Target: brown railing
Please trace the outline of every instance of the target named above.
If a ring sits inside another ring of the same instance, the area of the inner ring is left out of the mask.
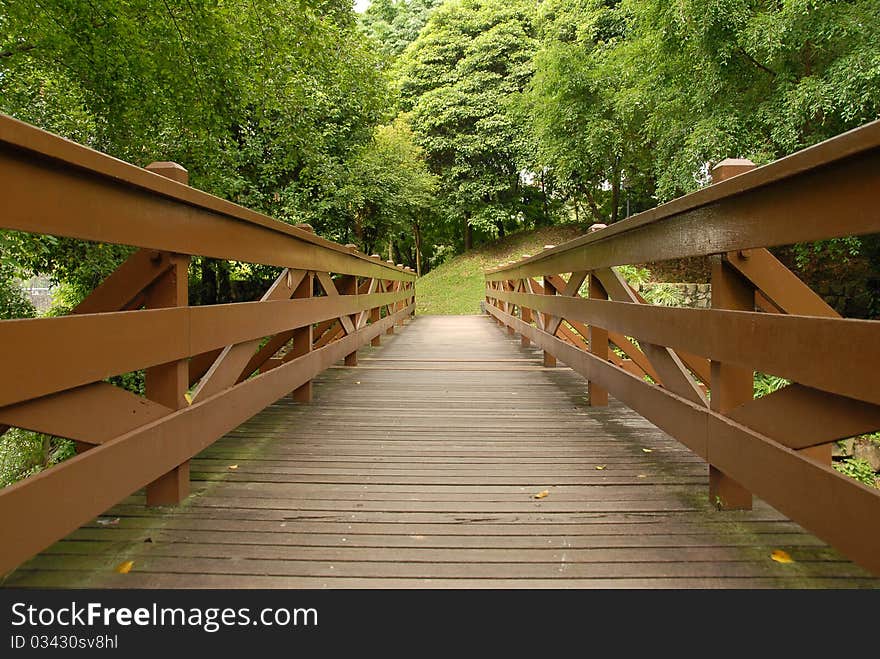
[[[0,491],[0,575],[144,486],[148,504],[176,503],[188,494],[190,458],[263,408],[291,392],[296,401],[311,400],[311,379],[341,359],[354,366],[359,346],[374,343],[414,312],[414,272],[318,237],[304,227],[293,227],[186,186],[186,170],[172,163],[155,163],[144,170],[0,115],[0,177],[3,207],[0,228],[140,247],[68,317],[0,321],[0,432],[15,427],[77,440],[78,456]],[[205,306],[188,306],[187,272],[191,254],[284,268],[259,301]],[[109,377],[145,369],[145,397],[107,383]]]
[[[591,405],[606,405],[608,393],[634,409],[710,463],[710,501],[722,508],[750,508],[754,493],[876,574],[880,572],[880,493],[831,469],[831,442],[880,429],[880,322],[842,318],[765,248],[818,240],[880,232],[880,122],[876,122],[755,170],[741,161],[727,161],[713,171],[714,185],[544,252],[486,272],[486,309],[498,322],[542,349],[548,367],[558,359],[587,378]],[[648,305],[613,267],[697,256],[711,258],[712,310]],[[755,370],[790,380],[790,385],[757,399],[752,392]]]

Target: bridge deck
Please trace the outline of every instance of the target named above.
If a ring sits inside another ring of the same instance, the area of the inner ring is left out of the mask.
[[[194,495],[179,508],[145,509],[142,494],[135,495],[21,567],[5,581],[10,586],[138,587],[743,587],[878,587],[879,582],[759,500],[752,512],[716,512],[706,499],[706,465],[645,420],[613,400],[609,408],[587,408],[584,381],[567,368],[543,369],[538,351],[523,348],[485,317],[419,317],[380,348],[362,350],[358,368],[332,367],[315,381],[314,404],[302,405],[283,399],[216,443],[192,462]],[[782,565],[769,559],[774,549],[786,550],[796,562]],[[128,575],[114,572],[115,565],[135,561]]]

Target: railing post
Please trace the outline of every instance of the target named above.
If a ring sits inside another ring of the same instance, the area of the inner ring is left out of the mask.
[[[543,293],[546,295],[556,295],[556,290],[551,282],[551,278],[548,274],[543,277]],[[543,366],[548,367],[555,367],[557,362],[556,357],[547,351],[543,351]],[[545,324],[550,316],[546,311],[544,314]]]
[[[340,292],[343,295],[357,295],[358,291],[358,277],[351,275],[345,282],[343,288]],[[358,366],[358,358],[357,349],[356,349],[344,357],[344,364],[347,366]],[[358,314],[352,314],[350,318],[355,327],[357,332]]]
[[[399,289],[399,282],[392,280],[386,280],[386,290],[397,292]],[[393,323],[386,329],[386,335],[394,335],[394,325]],[[397,303],[389,305],[389,313],[393,314],[397,308]],[[385,262],[393,266],[395,262],[389,259]]]
[[[609,361],[609,338],[607,329],[597,327],[590,323],[589,328],[589,344],[590,352],[604,361]],[[606,389],[600,386],[591,379],[588,383],[588,394],[590,406],[608,406],[608,393]],[[608,300],[608,294],[596,276],[592,272],[588,279],[589,299]]]
[[[145,369],[145,393],[147,398],[175,410],[185,408],[188,404],[185,397],[188,387],[188,360],[185,359]],[[146,292],[145,307],[149,309],[188,306],[188,270],[190,255],[170,254],[171,268],[155,281]],[[190,462],[185,461],[146,486],[146,502],[148,506],[171,505],[178,503],[188,496],[190,489]],[[174,162],[154,162],[146,167],[149,171],[184,184],[188,184],[188,171]]]
[[[754,393],[754,372],[749,369],[712,360],[711,364],[710,387],[711,394],[710,403],[711,409],[725,415],[740,405],[753,399]],[[716,309],[755,311],[755,288],[728,263],[726,255],[713,255],[711,259],[711,307]],[[709,455],[709,500],[718,508],[724,510],[751,510],[753,505],[752,494],[739,483],[728,476],[712,464]],[[754,164],[747,160],[737,159],[727,159],[718,164],[712,171],[712,181],[716,183],[754,168]]]
[[[512,303],[507,303],[505,310],[507,314],[514,315],[514,311],[515,305]],[[512,291],[515,289],[514,280],[505,280],[506,287],[508,291]],[[507,332],[509,336],[515,336],[516,333],[514,327],[511,325],[507,325]]]
[[[532,321],[532,311],[529,307],[521,306],[521,319],[525,324],[530,325]],[[522,333],[521,338],[521,345],[524,347],[530,347],[530,341],[529,337]],[[528,293],[528,290],[524,288],[524,292]]]
[[[381,307],[378,306],[370,309],[370,323],[378,323],[381,319]],[[377,334],[371,341],[371,346],[376,347],[381,347],[381,335]],[[379,259],[380,258],[378,254],[372,254],[371,258]],[[379,285],[379,280],[376,280],[377,288],[377,292],[380,290]]]
[[[293,359],[312,352],[314,339],[313,334],[313,326],[310,324],[304,327],[293,330],[291,354]],[[311,298],[314,293],[314,273],[309,271],[297,287],[293,294],[291,299]],[[310,380],[293,390],[292,395],[293,400],[303,403],[310,403],[312,399],[312,381]]]

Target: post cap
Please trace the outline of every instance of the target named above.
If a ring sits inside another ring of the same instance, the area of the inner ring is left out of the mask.
[[[756,166],[753,162],[747,159],[737,158],[728,158],[723,160],[714,166],[711,171],[712,184],[723,181],[755,168]]]
[[[588,230],[590,233],[598,231],[607,228],[607,224],[601,223],[594,223],[594,224],[590,226]]]
[[[301,223],[295,225],[296,228],[312,233],[314,233],[314,229],[311,224],[305,223]]]
[[[188,185],[189,176],[187,170],[177,163],[169,161],[159,161],[151,163],[145,167],[148,171],[183,184]]]

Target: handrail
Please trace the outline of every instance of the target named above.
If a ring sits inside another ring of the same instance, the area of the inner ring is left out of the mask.
[[[509,264],[486,270],[486,278],[493,281],[694,256],[867,234],[877,231],[880,215],[875,192],[880,186],[880,121],[875,121],[769,164],[738,175],[638,214],[605,228]],[[848,200],[845,209],[837,205],[840,199]]]
[[[880,573],[880,492],[842,475],[831,467],[832,442],[880,429],[880,399],[873,375],[880,370],[880,321],[842,318],[770,253],[766,247],[880,232],[880,122],[874,122],[765,166],[738,175],[722,163],[713,171],[714,185],[533,256],[485,271],[487,312],[502,326],[543,350],[545,366],[554,366],[557,359],[587,378],[591,406],[606,405],[609,392],[708,462],[710,502],[723,509],[751,508],[753,492],[874,573]],[[647,304],[613,266],[695,256],[709,257],[712,267],[712,309],[668,308]],[[764,397],[753,397],[754,370],[788,379],[790,384]]]
[[[1,228],[12,229],[210,257],[280,266],[307,267],[314,261],[333,259],[333,272],[414,281],[415,275],[388,263],[238,205],[0,114],[0,180],[4,180],[4,210]]]
[[[190,459],[226,433],[288,393],[299,402],[312,401],[311,379],[340,360],[355,367],[359,347],[379,344],[382,333],[392,334],[415,310],[413,271],[318,237],[305,228],[293,227],[184,185],[187,171],[173,163],[154,163],[155,174],[4,116],[0,116],[0,180],[5,194],[0,228],[140,247],[66,317],[0,321],[0,434],[13,427],[76,440],[79,455],[0,491],[0,522],[4,530],[0,550],[0,576],[142,487],[149,505],[175,504],[188,495]],[[188,306],[188,267],[192,255],[278,266],[282,272],[258,301],[198,306]],[[107,382],[110,377],[144,370],[146,395],[140,396]]]

